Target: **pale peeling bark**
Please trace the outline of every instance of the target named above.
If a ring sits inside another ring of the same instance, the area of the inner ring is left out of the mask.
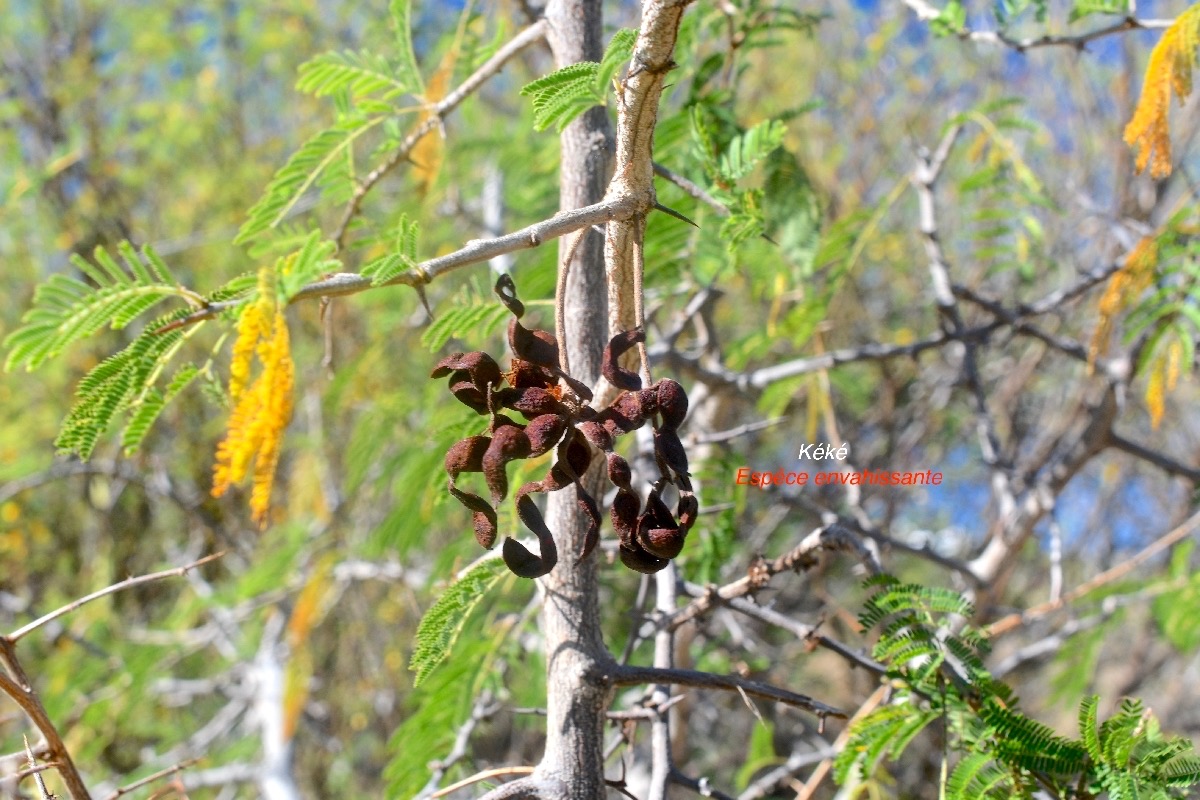
[[[614,175],[606,198],[628,197],[639,211],[631,217],[610,222],[606,227],[605,258],[608,279],[609,335],[634,328],[637,323],[634,301],[641,289],[641,277],[635,268],[635,244],[640,241],[646,213],[655,206],[656,198],[653,181],[653,137],[660,100],[666,75],[675,65],[673,55],[682,14],[691,0],[654,1],[643,3],[642,18],[628,74],[617,91],[618,126]]]

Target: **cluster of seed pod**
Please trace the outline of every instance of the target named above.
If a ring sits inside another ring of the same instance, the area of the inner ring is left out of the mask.
[[[494,290],[512,314],[507,335],[513,354],[509,371],[503,373],[494,358],[483,352],[455,353],[438,362],[430,377],[447,377],[450,392],[461,402],[489,419],[487,434],[464,438],[449,449],[445,458],[450,494],[472,512],[476,539],[489,550],[497,541],[497,507],[508,495],[507,463],[539,456],[556,449],[556,459],[544,479],[523,484],[514,495],[518,519],[538,537],[541,555],[537,557],[512,537],[505,538],[502,555],[510,570],[523,577],[534,578],[547,574],[558,561],[557,545],[531,495],[573,487],[580,508],[590,522],[579,559],[586,558],[598,543],[601,514],[596,501],[579,482],[591,462],[593,446],[606,455],[608,477],[618,490],[609,510],[623,564],[639,572],[652,573],[664,568],[680,551],[699,510],[688,472],[688,460],[677,432],[687,413],[687,397],[679,383],[665,378],[644,389],[639,375],[619,366],[619,357],[645,339],[641,329],[615,335],[604,351],[602,373],[611,384],[623,391],[606,409],[592,409],[592,391],[560,368],[557,340],[547,331],[526,329],[519,320],[525,315],[510,276],[502,275]],[[639,495],[632,489],[629,463],[614,450],[616,439],[649,423],[654,427],[655,458],[662,477],[652,485],[644,510]],[[482,473],[491,500],[458,487],[457,480],[463,473]],[[674,515],[660,496],[668,483],[678,488],[679,501]],[[522,425],[503,412],[516,412],[527,420]]]

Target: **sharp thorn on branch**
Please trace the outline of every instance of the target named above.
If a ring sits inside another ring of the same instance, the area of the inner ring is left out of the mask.
[[[655,202],[654,207],[655,209],[665,213],[694,227],[699,228],[700,226],[695,222],[683,214],[660,203]]]

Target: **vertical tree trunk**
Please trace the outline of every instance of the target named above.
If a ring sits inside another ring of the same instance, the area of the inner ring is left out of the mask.
[[[550,494],[546,518],[558,541],[560,557],[557,567],[544,580],[543,628],[547,650],[547,742],[538,777],[561,783],[563,797],[602,800],[606,793],[603,764],[603,725],[613,686],[605,678],[611,659],[601,637],[597,593],[598,553],[576,564],[587,525],[570,490]],[[564,300],[567,321],[565,346],[572,375],[588,384],[595,384],[607,331],[605,275],[602,236],[588,230],[572,261]],[[561,135],[560,208],[572,209],[602,200],[609,177],[611,131],[606,110],[595,107],[570,124]],[[601,0],[551,0],[546,12],[550,42],[557,68],[584,60],[599,61],[603,53]],[[591,470],[587,484],[595,497],[601,489],[599,469]],[[573,243],[570,237],[560,243],[560,263]]]

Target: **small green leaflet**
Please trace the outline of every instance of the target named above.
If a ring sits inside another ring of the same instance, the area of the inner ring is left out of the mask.
[[[340,271],[343,263],[332,257],[337,249],[334,242],[322,239],[320,230],[314,230],[306,238],[301,245],[299,250],[293,254],[277,260],[275,267],[278,278],[279,300],[286,304],[308,284],[325,274]]]
[[[286,218],[306,192],[315,186],[322,175],[334,162],[348,153],[358,139],[372,128],[384,121],[385,116],[371,117],[358,115],[346,118],[332,127],[317,134],[302,145],[272,179],[261,199],[249,210],[248,217],[235,238],[235,244],[242,244],[275,227]]]
[[[416,252],[417,239],[419,232],[419,222],[408,220],[407,215],[402,215],[396,227],[395,248],[393,252],[372,261],[362,268],[362,275],[372,278],[372,286],[379,286],[387,283],[398,275],[407,270],[415,269],[417,265]]]
[[[444,592],[422,618],[416,634],[416,646],[408,668],[416,673],[413,686],[419,686],[439,664],[447,658],[468,616],[485,594],[503,576],[508,573],[502,559],[490,558],[478,564]]]
[[[390,7],[390,13],[395,30],[396,44],[399,56],[398,73],[401,79],[415,87],[416,92],[423,95],[425,90],[424,83],[417,64],[411,34],[411,0],[392,0]]]
[[[71,258],[71,263],[93,282],[94,286],[69,275],[55,274],[36,290],[33,307],[22,318],[23,325],[4,340],[8,352],[5,369],[9,371],[21,365],[31,371],[48,359],[56,356],[69,346],[97,332],[106,326],[119,330],[162,301],[172,297],[185,299],[193,309],[204,304],[206,298],[179,285],[171,275],[165,263],[147,246],[140,257],[127,241],[118,247],[124,266],[120,265],[104,248],[96,248],[92,263],[76,255]]]
[[[164,392],[152,387],[147,392],[131,416],[122,434],[121,444],[127,456],[131,455],[138,449],[156,420],[168,403],[173,399],[200,374],[200,370],[193,364],[188,363],[181,366]]]
[[[381,92],[384,100],[410,92],[414,88],[392,69],[386,58],[377,54],[348,51],[332,51],[318,55],[300,66],[296,89],[320,97],[326,96],[345,91],[354,96],[363,96]]]
[[[559,132],[588,108],[605,104],[609,85],[622,64],[629,60],[638,33],[631,29],[622,29],[613,37],[600,63],[582,62],[567,66],[522,87],[521,94],[532,98],[535,115],[534,129],[542,132],[553,125]]]
[[[782,122],[773,119],[761,122],[751,128],[744,133],[734,137],[720,159],[718,169],[722,177],[732,183],[749,175],[760,162],[781,145],[786,129]]]

